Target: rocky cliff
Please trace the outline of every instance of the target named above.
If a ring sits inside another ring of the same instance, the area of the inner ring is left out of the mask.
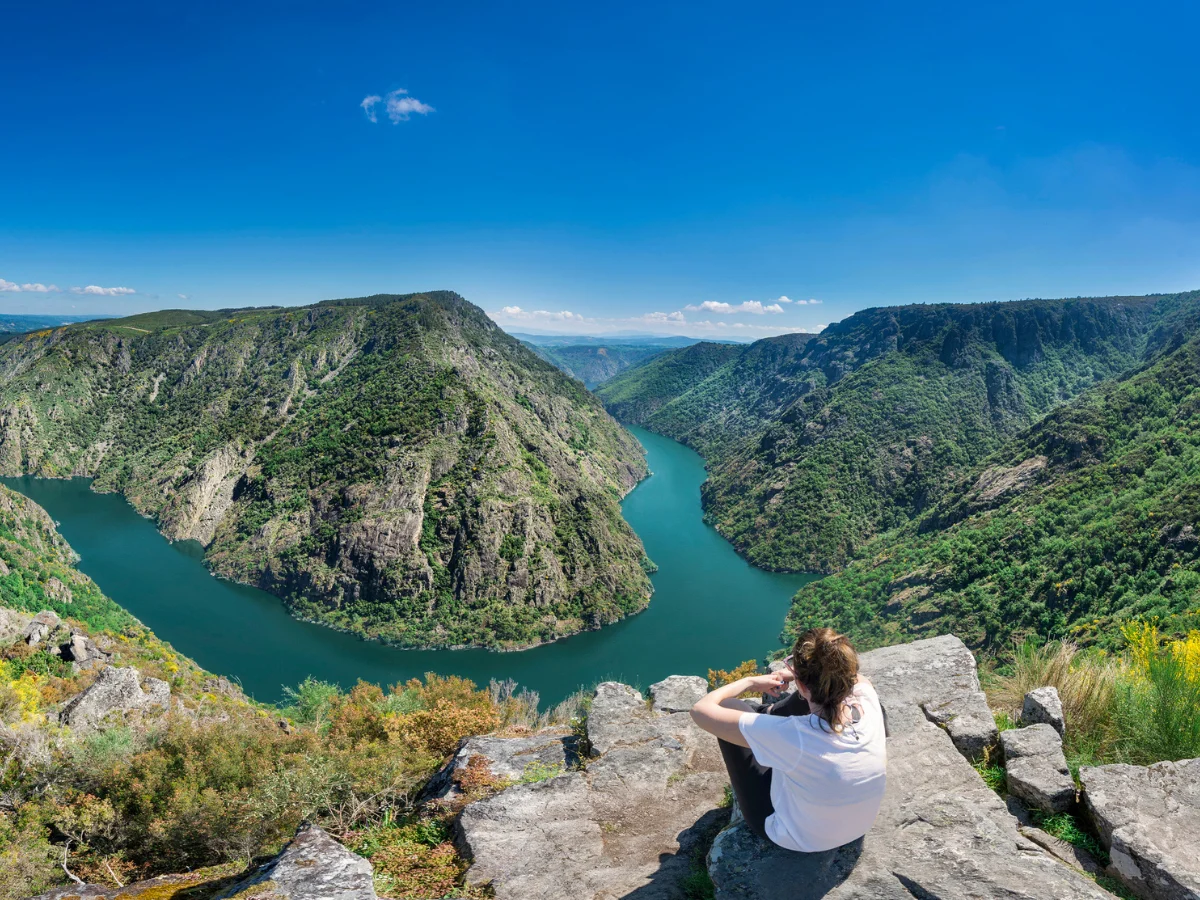
[[[608,623],[645,607],[650,591],[640,542],[621,517],[618,501],[646,472],[641,449],[585,390],[498,329],[480,310],[450,292],[326,302],[311,307],[156,313],[35,332],[0,346],[0,473],[95,477],[94,489],[120,491],[171,538],[199,540],[215,572],[282,595],[295,614],[359,633],[411,645],[524,646]]]
[[[998,736],[969,651],[956,637],[943,636],[861,654],[862,668],[877,688],[888,715],[888,786],[883,809],[866,838],[825,854],[797,854],[754,838],[736,816],[729,822],[725,772],[714,740],[694,727],[686,711],[708,689],[702,679],[675,676],[651,687],[647,698],[624,684],[599,685],[585,726],[591,754],[577,761],[572,735],[553,731],[530,737],[466,741],[448,767],[443,785],[457,772],[488,766],[497,773],[542,772],[547,776],[515,784],[464,806],[458,825],[461,844],[472,860],[466,882],[489,885],[499,899],[695,898],[710,890],[717,900],[810,900],[825,898],[1060,900],[1098,900],[1114,896],[1096,881],[1096,861],[1029,825],[1024,805],[1004,801],[986,785],[971,761],[997,749]],[[1113,888],[1115,878],[1144,899],[1189,897],[1196,877],[1191,826],[1200,811],[1200,774],[1190,762],[1164,769],[1114,766],[1084,771],[1087,801],[1113,820],[1113,862],[1102,882]],[[1123,810],[1121,804],[1140,791],[1145,798]],[[1009,735],[1054,728],[1042,723]],[[1122,840],[1134,841],[1136,849],[1122,850]]]
[[[607,381],[597,392],[615,416],[690,444],[707,459],[711,475],[702,492],[707,516],[753,563],[770,568],[830,572],[841,568],[874,535],[908,521],[936,504],[948,486],[1007,439],[1061,403],[1141,363],[1161,346],[1170,324],[1196,308],[1198,293],[1183,295],[878,308],[861,311],[815,335],[787,335],[736,348],[707,349],[705,345],[673,351]]]

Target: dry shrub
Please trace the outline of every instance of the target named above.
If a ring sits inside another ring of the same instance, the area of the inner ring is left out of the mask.
[[[418,708],[386,717],[386,729],[392,738],[417,751],[444,757],[452,753],[464,737],[493,732],[500,727],[500,714],[487,691],[476,690],[474,682],[455,676],[440,676],[428,672],[424,683],[415,679],[393,689],[394,694],[412,696]]]
[[[750,677],[759,674],[759,666],[757,660],[746,660],[730,671],[719,669],[709,669],[708,674],[709,689],[714,690],[719,687],[730,684],[745,677]],[[742,693],[739,697],[757,699],[760,695],[752,691]]]
[[[1009,675],[996,677],[989,693],[992,706],[1009,714],[1014,721],[1020,719],[1025,693],[1040,687],[1051,686],[1056,687],[1063,705],[1068,750],[1096,749],[1103,743],[1112,716],[1120,667],[1119,661],[1095,651],[1081,653],[1076,645],[1069,642],[1052,642],[1040,645],[1027,641],[1017,647]]]

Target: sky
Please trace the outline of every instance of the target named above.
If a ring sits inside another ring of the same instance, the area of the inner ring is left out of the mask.
[[[42,0],[0,8],[0,313],[126,313],[162,308],[297,304],[377,293],[450,288],[479,305],[509,331],[622,332],[753,337],[822,327],[867,306],[1146,293],[1200,288],[1200,75],[1194,53],[1200,6],[1180,3],[835,4],[781,3],[307,3],[70,3]]]

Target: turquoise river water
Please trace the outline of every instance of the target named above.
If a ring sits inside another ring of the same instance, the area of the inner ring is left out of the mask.
[[[706,476],[702,458],[679,443],[637,428],[631,429],[645,447],[652,474],[624,498],[623,513],[660,569],[652,576],[655,592],[648,610],[616,624],[526,651],[501,653],[479,650],[406,650],[358,638],[290,618],[279,599],[263,591],[214,577],[204,567],[202,546],[194,542],[169,542],[119,495],[91,492],[88,479],[5,478],[2,482],[44,506],[81,558],[79,566],[102,590],[175,647],[208,670],[238,680],[249,694],[263,701],[279,701],[284,686],[295,686],[309,675],[351,687],[359,678],[387,685],[432,671],[468,677],[484,686],[491,678],[512,680],[540,694],[543,704],[557,702],[575,689],[612,678],[644,687],[670,674],[705,674],[708,668],[729,668],[746,659],[759,658],[775,647],[791,595],[816,576],[772,573],[748,565],[702,518],[699,489]]]

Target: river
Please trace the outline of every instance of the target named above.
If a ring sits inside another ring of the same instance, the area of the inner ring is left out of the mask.
[[[88,479],[5,478],[0,481],[45,507],[81,559],[79,566],[102,590],[176,648],[208,670],[238,680],[246,692],[262,701],[280,701],[285,686],[295,686],[309,675],[349,687],[360,679],[387,685],[430,672],[462,675],[484,686],[491,678],[510,679],[540,694],[544,707],[579,689],[610,678],[645,687],[670,674],[705,674],[709,668],[730,668],[743,660],[762,657],[775,647],[791,595],[816,576],[772,573],[748,565],[702,518],[699,490],[705,478],[703,458],[679,443],[641,429],[632,430],[645,449],[652,474],[624,498],[623,513],[660,569],[652,576],[655,592],[648,610],[613,625],[522,652],[501,653],[479,650],[407,650],[368,641],[290,618],[278,597],[212,576],[203,564],[203,548],[193,541],[169,542],[119,495],[91,492]]]

